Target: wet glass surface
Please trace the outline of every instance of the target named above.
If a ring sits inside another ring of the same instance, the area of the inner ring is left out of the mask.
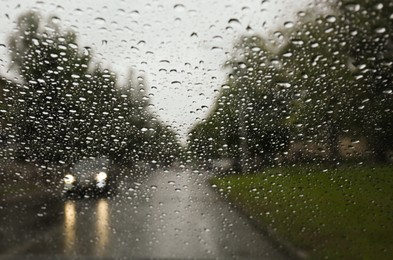
[[[0,258],[61,259],[143,259],[147,258],[208,259],[359,259],[389,259],[392,254],[393,125],[393,3],[388,0],[264,1],[113,1],[0,1]]]

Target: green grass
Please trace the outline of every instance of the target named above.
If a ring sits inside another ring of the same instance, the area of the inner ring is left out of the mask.
[[[273,168],[261,173],[248,175],[219,177],[211,179],[211,184],[215,187],[226,197],[253,218],[265,229],[270,227],[278,238],[288,241],[296,247],[308,252],[311,258],[318,259],[324,258],[335,259],[391,259],[393,255],[393,166],[365,167],[344,167],[333,170],[326,170],[316,167],[298,167]]]

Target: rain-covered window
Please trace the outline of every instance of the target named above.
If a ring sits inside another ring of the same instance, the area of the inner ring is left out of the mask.
[[[0,7],[0,259],[142,259],[390,259],[393,254],[393,4],[390,0],[360,0],[164,1],[3,1]]]

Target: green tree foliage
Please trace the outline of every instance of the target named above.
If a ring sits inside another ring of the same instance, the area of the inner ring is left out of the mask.
[[[344,0],[339,2],[337,13],[346,23],[347,32],[345,36],[349,51],[349,55],[353,61],[356,70],[354,72],[356,80],[362,86],[361,91],[363,104],[358,108],[361,108],[359,112],[362,116],[362,134],[367,137],[372,146],[375,157],[381,161],[386,160],[386,152],[393,149],[393,97],[392,93],[393,73],[393,2],[389,0],[375,1],[377,0],[361,0],[356,2]]]
[[[328,146],[330,158],[336,160],[339,156],[339,136],[360,126],[357,107],[361,104],[360,93],[356,89],[360,86],[356,82],[353,73],[353,67],[351,58],[348,54],[348,48],[344,37],[346,29],[342,22],[338,21],[335,16],[318,16],[315,20],[300,20],[294,29],[286,32],[286,43],[282,50],[281,60],[287,72],[287,80],[293,84],[291,90],[294,98],[292,103],[294,112],[292,116],[295,124],[306,139],[302,141],[322,142]]]
[[[289,80],[295,84],[300,98],[294,103],[296,112],[295,117],[303,135],[313,142],[319,141],[327,145],[331,159],[339,159],[339,135],[366,136],[377,160],[386,160],[386,154],[388,150],[393,148],[392,140],[392,113],[393,105],[391,92],[393,55],[392,30],[392,12],[393,4],[388,1],[339,1],[337,6],[332,6],[330,13],[300,19],[295,27],[290,30],[284,30],[287,42],[282,51],[283,55],[282,59],[291,76]]]
[[[273,156],[286,149],[290,135],[291,141],[322,143],[327,149],[328,158],[333,161],[340,159],[339,146],[340,136],[362,136],[366,138],[374,153],[376,159],[385,161],[387,152],[393,149],[393,136],[392,132],[393,116],[392,83],[393,69],[393,3],[389,1],[361,0],[363,1],[338,1],[332,5],[327,13],[320,13],[310,10],[309,14],[296,20],[292,28],[281,28],[265,39],[257,36],[244,37],[236,47],[241,54],[228,63],[233,68],[228,77],[226,85],[208,117],[202,124],[196,125],[191,133],[190,146],[198,158],[239,158],[243,157],[253,159],[259,157],[270,163]]]
[[[131,77],[127,86],[119,87],[115,72],[105,69],[92,62],[92,54],[89,48],[80,49],[74,32],[61,30],[59,26],[51,22],[45,24],[36,12],[27,12],[18,19],[16,31],[9,37],[9,43],[12,62],[11,67],[21,78],[21,83],[9,85],[6,100],[8,107],[7,120],[10,124],[18,149],[18,157],[41,162],[49,161],[71,163],[85,156],[96,156],[107,155],[119,162],[129,163],[142,159],[170,162],[177,149],[178,143],[173,132],[155,118],[148,108],[148,100],[141,94],[145,89],[144,82],[133,82],[135,78]],[[167,136],[170,144],[159,138],[157,133]],[[146,134],[145,129],[149,131],[152,135]]]
[[[271,52],[263,39],[256,36],[243,37],[236,47],[239,51],[239,56],[228,62],[232,70],[217,102],[210,115],[203,124],[196,126],[191,133],[192,138],[189,145],[194,148],[198,157],[233,158],[247,168],[255,166],[259,163],[272,163],[273,158],[289,144],[289,133],[288,122],[290,94],[287,89],[291,85],[286,82],[281,69],[281,65],[277,58],[277,54]]]

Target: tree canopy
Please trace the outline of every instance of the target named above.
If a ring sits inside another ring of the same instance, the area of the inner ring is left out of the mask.
[[[71,163],[85,156],[99,156],[106,155],[117,161],[126,162],[135,162],[139,160],[154,160],[158,163],[170,163],[178,151],[179,145],[174,132],[160,121],[148,108],[148,100],[146,96],[146,84],[142,76],[135,77],[131,72],[127,84],[120,86],[115,72],[101,66],[93,61],[93,53],[89,47],[81,48],[78,44],[76,35],[73,31],[64,30],[50,19],[46,24],[37,12],[27,12],[19,17],[16,30],[9,36],[9,47],[11,59],[11,67],[21,79],[18,83],[9,82],[6,86],[7,91],[4,102],[7,106],[7,116],[8,130],[17,146],[17,158],[42,162],[49,161]],[[161,136],[167,136],[164,141]]]
[[[190,147],[198,158],[222,157],[237,158],[243,157],[253,163],[258,157],[269,165],[279,153],[285,152],[290,143],[299,142],[322,143],[326,149],[326,157],[333,161],[339,160],[339,136],[366,137],[375,160],[386,160],[388,151],[393,149],[392,122],[392,69],[393,59],[392,22],[393,4],[388,1],[360,1],[355,4],[351,1],[339,1],[328,8],[326,13],[315,12],[311,10],[295,20],[290,28],[284,26],[264,37],[253,35],[243,36],[234,48],[237,52],[227,64],[232,68],[223,89],[212,110],[204,122],[195,126],[191,132]],[[243,158],[243,164],[247,164]]]

